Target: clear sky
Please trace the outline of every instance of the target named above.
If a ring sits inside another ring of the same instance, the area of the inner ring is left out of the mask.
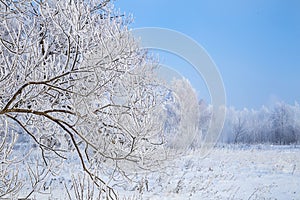
[[[250,108],[258,108],[263,105],[271,106],[277,101],[283,101],[292,104],[296,101],[300,102],[300,0],[230,0],[226,1],[218,0],[193,0],[189,1],[169,0],[117,0],[114,5],[122,10],[121,12],[132,13],[134,17],[134,22],[131,26],[132,28],[151,27],[160,27],[172,29],[179,31],[191,37],[204,47],[218,67],[223,79],[225,85],[227,96],[227,105],[239,108],[247,107]],[[173,64],[177,65],[173,60]]]

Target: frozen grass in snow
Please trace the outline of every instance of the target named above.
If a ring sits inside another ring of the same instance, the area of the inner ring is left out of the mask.
[[[122,199],[150,199],[157,200],[170,199],[209,199],[213,200],[218,199],[231,199],[235,200],[240,199],[245,200],[263,199],[284,200],[289,199],[300,200],[300,147],[260,145],[258,146],[233,146],[217,147],[206,158],[200,158],[197,150],[191,151],[168,162],[166,167],[157,171],[140,174],[135,175],[138,182],[129,182],[121,187],[114,187]],[[67,195],[64,189],[64,183],[71,184],[67,179],[72,171],[72,161],[65,166],[65,173],[66,178],[54,179],[45,193],[36,194],[32,196],[32,199],[66,199]]]
[[[142,193],[136,191],[134,195],[130,192],[124,192],[123,195],[129,195],[143,199],[217,199],[275,199],[279,200],[292,199],[300,199],[300,148],[265,146],[240,147],[236,146],[234,147],[216,148],[210,155],[203,159],[200,159],[197,151],[190,152],[186,155],[176,159],[170,163],[170,167],[159,172],[151,173],[147,174],[144,178],[148,181],[148,192],[144,186]]]

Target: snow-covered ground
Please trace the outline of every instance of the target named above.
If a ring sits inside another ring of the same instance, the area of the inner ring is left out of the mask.
[[[247,199],[251,200],[256,199],[275,199],[279,200],[294,199],[300,199],[300,147],[265,146],[230,147],[219,147],[215,149],[205,158],[199,158],[197,151],[193,151],[170,162],[170,167],[155,173],[148,173],[143,180],[143,192],[121,192],[121,196],[130,196],[134,199],[193,199],[197,200],[202,199]]]
[[[141,180],[137,182],[126,183],[121,187],[115,189],[119,195],[121,200],[151,199],[152,200],[174,199],[215,200],[215,199],[228,200],[246,199],[247,200],[261,199],[284,200],[300,200],[300,147],[290,146],[280,146],[261,145],[257,146],[234,146],[216,147],[206,158],[200,158],[198,150],[188,152],[184,155],[178,156],[167,163],[167,167],[163,168],[158,171],[136,174],[135,180]],[[51,187],[51,195],[42,193],[31,196],[34,199],[66,199],[67,196],[65,192],[63,183],[66,176],[62,180],[58,179],[53,181]],[[72,169],[72,162],[66,167]]]

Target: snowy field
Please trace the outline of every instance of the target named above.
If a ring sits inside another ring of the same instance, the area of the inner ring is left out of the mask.
[[[165,199],[170,200],[174,199],[183,200],[189,199],[194,200],[214,200],[218,199],[223,200],[253,200],[257,199],[280,200],[300,200],[300,147],[290,146],[236,146],[216,147],[206,158],[200,158],[198,150],[191,151],[168,162],[168,166],[158,171],[150,172],[143,174],[137,174],[136,180],[141,180],[136,182],[126,183],[121,187],[115,188],[121,200],[135,200],[140,199],[161,200]],[[57,179],[52,185],[52,193],[50,197],[48,192],[33,195],[31,199],[67,199],[63,184]]]
[[[197,155],[197,151],[191,152],[186,155],[179,158],[170,163],[170,167],[158,173],[149,173],[145,178],[143,192],[139,193],[127,192],[121,193],[129,199],[193,199],[197,200],[202,199],[253,199],[264,199],[293,200],[300,199],[300,147],[264,146],[240,147],[234,147],[216,148],[210,155],[201,160]]]

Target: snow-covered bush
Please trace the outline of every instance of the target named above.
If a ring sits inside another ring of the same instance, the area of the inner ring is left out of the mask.
[[[164,90],[156,79],[154,73],[156,62],[149,57],[146,51],[140,49],[137,43],[128,30],[127,25],[130,19],[114,11],[112,5],[109,0],[73,1],[62,1],[58,0],[40,1],[26,0],[24,1],[0,1],[0,114],[1,120],[5,121],[6,126],[0,126],[0,133],[4,134],[6,127],[16,127],[34,143],[35,147],[25,160],[20,161],[24,169],[22,174],[2,175],[2,182],[8,179],[12,181],[19,175],[24,178],[17,188],[8,189],[0,194],[5,197],[13,192],[14,196],[29,197],[39,192],[51,177],[60,176],[65,163],[72,159],[79,173],[86,173],[87,184],[91,183],[108,198],[117,198],[116,194],[109,184],[119,177],[126,177],[132,166],[150,168],[160,146],[163,142],[162,131],[163,118],[161,105],[164,100]],[[1,141],[5,146],[11,136]],[[76,184],[72,186],[66,184],[66,189],[74,188]],[[1,154],[8,152],[2,147]],[[0,162],[6,162],[4,155]],[[15,165],[8,164],[8,168]]]

